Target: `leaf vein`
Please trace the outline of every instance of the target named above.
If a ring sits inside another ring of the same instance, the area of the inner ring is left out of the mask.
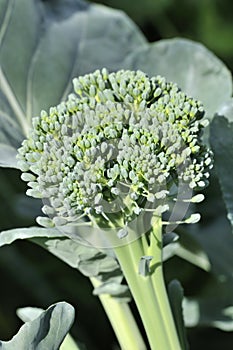
[[[10,1],[10,0],[8,1],[8,5],[6,9],[4,18],[3,23],[0,29],[0,48],[3,42],[3,39],[7,30],[10,20],[11,16],[13,11],[12,12],[15,2],[15,0]]]
[[[78,42],[74,58],[72,67],[69,75],[67,79],[67,83],[61,96],[60,102],[66,99],[68,94],[70,90],[70,88],[69,88],[71,80],[74,78],[75,68],[76,63],[78,55],[83,48],[83,43],[85,42],[84,40],[87,27],[87,18],[88,17],[84,16],[84,23],[82,32],[80,36],[80,40]]]
[[[1,89],[3,93],[7,99],[14,112],[16,117],[17,117],[18,121],[22,128],[23,132],[26,136],[28,135],[29,127],[28,123],[26,121],[25,116],[17,99],[13,92],[11,87],[8,82],[6,77],[0,65],[0,83]]]

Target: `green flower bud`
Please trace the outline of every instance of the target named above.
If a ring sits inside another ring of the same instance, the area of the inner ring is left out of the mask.
[[[166,201],[171,194],[170,190],[182,180],[191,189],[202,188],[207,184],[208,172],[212,165],[211,152],[202,144],[201,131],[208,124],[203,119],[204,111],[201,103],[183,93],[176,84],[170,83],[160,76],[150,78],[141,71],[121,70],[111,74],[104,69],[73,80],[75,93],[69,96],[67,100],[56,107],[50,108],[49,113],[42,111],[40,117],[33,118],[31,131],[28,140],[24,140],[18,153],[19,165],[25,173],[21,176],[32,188],[27,191],[28,195],[38,198],[48,198],[50,206],[44,207],[45,214],[53,216],[52,222],[59,226],[74,221],[83,214],[92,219],[99,215],[108,221],[107,213],[111,213],[109,220],[117,220],[123,228],[130,219],[141,214],[145,210],[154,210],[160,215],[169,208]],[[119,237],[124,237],[126,229],[122,228],[118,233]],[[38,219],[40,223],[46,219]],[[115,207],[119,211],[114,213]]]

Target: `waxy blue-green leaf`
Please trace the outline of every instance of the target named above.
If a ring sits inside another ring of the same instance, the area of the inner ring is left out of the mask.
[[[181,347],[182,350],[188,350],[189,348],[186,334],[183,316],[183,312],[182,303],[184,295],[183,294],[183,289],[179,281],[177,280],[173,280],[169,283],[168,288],[168,294],[171,307],[176,327]]]
[[[17,162],[16,158],[17,152],[15,148],[10,145],[2,143],[0,143],[0,167],[6,167],[13,168],[17,168]]]
[[[227,118],[229,122],[233,122],[233,98],[231,98],[223,103],[220,107],[217,112],[217,115],[226,117]]]
[[[210,271],[210,262],[208,256],[195,237],[191,235],[187,232],[179,235],[179,239],[167,245],[163,248],[163,257],[164,261],[168,260],[175,255],[206,271]]]
[[[35,243],[39,244],[51,253],[72,267],[78,269],[83,274],[88,277],[96,277],[102,284],[92,292],[96,295],[103,294],[111,294],[117,297],[129,299],[128,287],[121,284],[123,277],[122,273],[116,259],[103,251],[103,252],[95,248],[81,244],[78,242],[67,238],[65,239],[50,239],[43,238],[39,239],[35,239]]]
[[[0,232],[0,247],[10,244],[19,239],[28,239],[40,245],[54,255],[72,267],[77,269],[86,276],[98,278],[103,284],[99,293],[106,290],[106,294],[109,291],[110,285],[114,285],[114,294],[118,294],[119,297],[123,296],[126,287],[121,285],[123,277],[117,261],[113,257],[95,248],[81,244],[68,238],[60,231],[54,228],[29,227],[27,228],[19,228]],[[117,292],[117,284],[119,288]]]
[[[60,349],[60,347],[65,337],[72,325],[74,320],[74,308],[69,304],[64,302],[60,302],[51,306],[45,311],[40,314],[37,318],[31,321],[26,322],[20,329],[18,333],[9,341],[0,341],[0,350],[15,350],[17,349],[22,350],[43,350],[47,349],[52,350],[56,350]]]
[[[225,117],[220,116],[216,116],[211,123],[210,128],[210,141],[214,155],[215,162],[215,166],[222,191],[223,197],[227,210],[228,214],[228,218],[233,226],[233,183],[232,179],[233,161],[233,123],[228,121]]]
[[[232,310],[233,300],[233,277],[232,273],[233,259],[233,240],[232,229],[230,223],[227,219],[223,201],[216,178],[213,173],[211,177],[210,185],[206,190],[205,196],[206,198],[201,205],[197,205],[202,213],[202,220],[197,224],[180,227],[177,229],[181,238],[189,236],[192,238],[206,255],[210,264],[209,268],[205,273],[193,268],[193,266],[185,264],[183,268],[174,270],[175,259],[169,266],[165,266],[166,272],[173,278],[177,278],[182,281],[185,293],[189,289],[189,297],[187,295],[183,304],[185,324],[189,327],[215,327],[225,331],[233,331],[233,314]]]
[[[184,301],[184,312],[185,322],[188,327],[204,326],[205,327],[215,327],[225,331],[233,331],[233,277],[232,273],[233,259],[233,236],[231,232],[232,230],[229,222],[225,216],[219,215],[211,220],[211,222],[207,225],[194,225],[188,229],[193,231],[193,236],[199,241],[211,261],[211,274],[207,277],[206,275],[204,286],[202,286],[202,290],[196,295],[191,296]]]
[[[183,304],[184,314],[184,318],[186,327],[212,327],[217,328],[223,331],[232,332],[233,328],[233,307],[232,305],[224,307],[224,297],[226,293],[224,292],[225,288],[232,290],[232,285],[224,284],[224,290],[220,284],[220,289],[216,284],[211,287],[216,291],[216,297],[212,299],[210,295],[206,294],[206,298],[184,298]],[[227,301],[226,299],[225,305]]]
[[[37,237],[44,237],[51,238],[60,237],[64,237],[64,235],[59,231],[55,229],[51,229],[39,227],[30,227],[26,228],[18,228],[4,231],[0,232],[0,247],[1,247],[7,244],[10,244],[19,239],[29,239]]]
[[[43,312],[44,310],[40,308],[34,307],[24,307],[22,308],[18,308],[16,312],[18,317],[25,323],[33,320],[40,316]]]
[[[115,258],[107,253],[107,251],[101,251],[96,248],[81,244],[77,241],[67,238],[58,238],[50,239],[44,238],[36,238],[32,240],[66,263],[70,266],[80,271],[84,275],[88,277],[96,277],[101,283],[93,292],[94,295],[105,294],[111,294],[115,297],[119,298],[120,301],[130,301],[130,294],[126,285],[122,285],[123,276],[120,267]]]
[[[48,251],[56,256],[60,259],[64,261],[71,266],[78,269],[85,275],[89,277],[97,276],[100,272],[105,273],[110,272],[118,268],[118,264],[116,262],[112,257],[108,256],[97,249],[93,247],[88,246],[81,244],[78,242],[67,238],[63,240],[59,239],[47,240],[44,241],[43,245]]]
[[[43,314],[44,310],[40,308],[34,307],[23,307],[25,308],[21,308],[17,309],[17,315],[24,323],[32,321],[38,317],[42,314]],[[73,339],[70,334],[67,334],[63,341],[61,345],[60,350],[81,350],[81,348],[77,345]]]
[[[118,297],[120,293],[120,295],[128,296],[128,302],[129,300],[129,291],[127,286],[126,285],[122,285],[117,281],[115,282],[110,282],[112,283],[107,282],[102,284],[98,287],[94,289],[93,293],[94,295],[107,294],[111,294],[109,295],[114,296]]]
[[[47,109],[51,106],[56,105],[67,96],[70,91],[73,78],[99,68],[105,67],[112,70],[121,68],[121,64],[126,55],[130,53],[134,48],[144,45],[146,41],[143,35],[124,13],[99,5],[92,4],[79,0],[61,0],[53,2],[38,0],[0,0],[0,7],[0,142],[17,148],[28,133],[32,117],[38,115],[42,109]],[[0,165],[6,166],[5,157]]]
[[[176,38],[163,40],[151,44],[146,47],[140,47],[128,56],[124,64],[124,68],[139,69],[145,72],[151,76],[158,75],[162,75],[169,81],[175,82],[185,92],[191,96],[198,99],[203,102],[207,115],[211,118],[221,105],[232,96],[232,78],[231,73],[221,60],[220,60],[211,52],[201,44],[185,39]]]

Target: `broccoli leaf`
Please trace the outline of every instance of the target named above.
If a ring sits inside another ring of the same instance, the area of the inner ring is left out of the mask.
[[[19,318],[24,322],[28,322],[32,321],[38,317],[42,314],[43,314],[44,310],[40,308],[34,307],[23,307],[25,308],[20,308],[16,311]],[[70,334],[67,334],[60,348],[60,350],[81,350],[81,346],[80,348],[74,341]]]
[[[74,319],[74,309],[69,303],[61,302],[50,306],[47,310],[43,312],[37,317],[31,321],[26,322],[20,329],[18,333],[9,341],[0,341],[0,349],[5,350],[25,349],[32,350],[42,350],[46,349],[57,350],[59,349],[67,333],[71,327],[73,323]]]
[[[165,261],[174,256],[174,255],[179,257],[204,270],[205,271],[209,271],[211,267],[210,264],[209,259],[205,251],[196,238],[187,232],[180,234],[178,240],[169,244],[164,247],[163,252],[163,260]]]
[[[2,143],[0,143],[0,167],[6,167],[13,168],[17,168],[16,159],[17,152],[15,148],[10,145]]]
[[[228,217],[233,227],[233,184],[232,180],[233,158],[233,123],[228,121],[225,117],[220,116],[216,116],[213,120],[211,124],[210,131],[210,140],[211,144],[214,154],[215,162],[215,166],[218,176],[223,196],[228,213]]]
[[[41,109],[47,109],[65,99],[71,88],[72,78],[100,68],[106,67],[110,70],[119,69],[124,58],[133,48],[143,45],[145,40],[142,34],[128,17],[124,13],[100,5],[90,4],[80,0],[61,0],[52,2],[39,0],[1,0],[0,5],[0,136],[0,142],[17,148],[28,133],[32,117],[37,115]],[[7,162],[6,156],[0,162],[1,166],[17,166],[16,160]]]
[[[229,121],[229,122],[233,122],[233,98],[231,98],[224,102],[220,107],[217,112],[217,115],[226,117]]]
[[[162,75],[169,81],[175,82],[185,92],[191,96],[200,100],[204,105],[208,117],[213,117],[214,113],[219,109],[222,104],[232,96],[232,80],[231,73],[223,63],[211,52],[201,44],[185,39],[176,38],[163,40],[151,44],[146,47],[140,47],[127,57],[124,63],[124,68],[136,69],[140,69],[151,76],[158,75]]]
[[[181,348],[183,350],[187,350],[189,349],[185,328],[183,317],[183,310],[182,306],[183,294],[183,289],[181,285],[178,280],[173,280],[169,283],[168,288],[168,294],[171,307],[176,326],[177,332],[179,337]]]
[[[121,284],[123,277],[122,272],[115,258],[106,251],[101,251],[93,247],[87,246],[68,238],[64,239],[57,238],[57,239],[36,238],[33,241],[46,249],[51,253],[72,267],[77,269],[84,275],[88,277],[96,277],[102,284],[93,290],[93,295],[106,294],[112,295],[123,301],[129,301],[129,292],[127,286]]]
[[[35,237],[48,237],[52,238],[57,237],[64,237],[64,235],[59,231],[55,229],[51,229],[39,227],[30,227],[26,228],[19,228],[3,231],[0,234],[0,247],[6,245],[6,244],[10,244],[19,239],[29,239]]]
[[[129,301],[128,288],[121,284],[123,276],[119,266],[115,258],[106,251],[101,251],[96,248],[85,245],[66,237],[63,233],[56,229],[51,228],[51,229],[39,227],[30,227],[26,228],[19,228],[0,232],[0,247],[5,245],[10,244],[19,239],[28,239],[41,246],[60,259],[72,267],[79,270],[83,275],[90,277],[95,277],[101,281],[101,286],[92,293],[96,294],[109,293],[111,290],[115,297],[116,296],[125,300]]]
[[[225,331],[233,331],[233,314],[232,310],[233,300],[233,280],[232,273],[233,257],[232,253],[233,245],[233,237],[231,233],[231,228],[229,223],[225,217],[220,215],[219,217],[215,217],[209,224],[205,225],[196,224],[191,227],[194,236],[200,243],[206,252],[211,262],[211,273],[203,278],[196,276],[197,280],[193,283],[199,284],[199,290],[198,294],[194,293],[185,299],[184,306],[184,316],[186,324],[189,327],[201,326],[204,327],[209,326],[218,328]]]

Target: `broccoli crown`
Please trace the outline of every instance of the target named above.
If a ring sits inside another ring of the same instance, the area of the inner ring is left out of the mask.
[[[149,208],[155,209],[171,195],[170,189],[182,182],[187,184],[191,189],[202,188],[207,184],[208,170],[211,164],[211,154],[202,143],[201,138],[202,129],[208,124],[203,118],[204,111],[200,102],[188,96],[178,88],[176,84],[168,82],[162,76],[150,77],[140,71],[121,70],[111,74],[104,69],[73,80],[75,93],[70,95],[66,101],[50,109],[49,113],[42,111],[40,117],[33,118],[29,137],[23,142],[18,154],[19,164],[23,172],[22,179],[28,182],[29,189],[26,194],[34,197],[47,199],[48,203],[43,208],[44,213],[51,216],[54,224],[63,224],[77,220],[81,214],[96,217],[101,214],[108,213],[108,217],[120,215],[123,225],[134,216]]]

